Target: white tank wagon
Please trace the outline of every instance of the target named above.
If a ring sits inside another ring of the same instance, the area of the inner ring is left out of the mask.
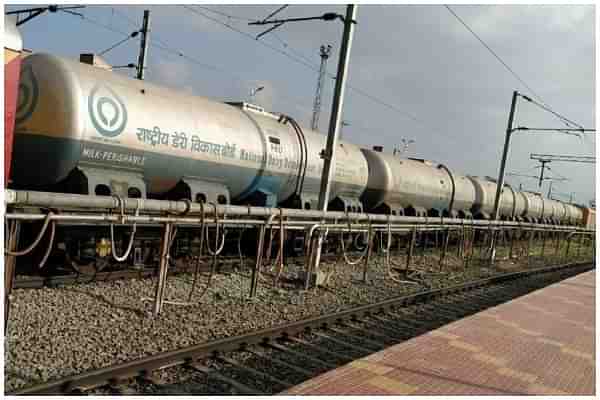
[[[567,219],[567,213],[566,206],[563,202],[550,199],[545,199],[545,202],[548,202],[549,206],[552,210],[552,214],[548,218],[551,223],[559,224],[564,223]]]
[[[362,196],[362,200],[367,210],[398,215],[435,216],[454,215],[467,216],[474,199],[474,190],[470,184],[465,182],[464,177],[454,174],[443,165],[424,160],[400,158],[374,150],[362,149],[369,166],[369,179],[366,190]]]
[[[550,199],[545,198],[541,195],[540,197],[542,201],[543,205],[542,209],[541,222],[547,223],[551,223],[555,211],[552,203]]]
[[[523,192],[515,191],[510,185],[504,185],[512,192],[513,198],[513,212],[512,212],[514,220],[522,220],[526,212],[526,201],[522,193]]]
[[[242,103],[228,104],[179,92],[77,62],[50,55],[35,54],[24,59],[21,70],[13,158],[13,188],[72,193],[177,199],[187,198],[195,201],[293,207],[316,208],[323,163],[321,153],[325,146],[326,136],[301,127],[290,117],[266,112],[258,107]],[[496,185],[493,181],[456,174],[441,164],[415,159],[401,159],[378,152],[361,149],[351,143],[340,142],[336,151],[336,167],[330,195],[330,209],[356,211],[366,210],[401,215],[441,215],[487,217],[492,213]],[[521,217],[537,221],[569,218],[566,210],[543,200],[540,196],[517,192],[507,186],[502,192],[501,218]],[[584,218],[576,210],[576,218]]]
[[[568,219],[568,211],[566,205],[566,204],[561,201],[554,201],[557,209],[557,211],[554,216],[555,222],[559,224],[564,224]]]
[[[583,223],[583,213],[582,209],[578,207],[571,204],[565,204],[565,205],[567,209],[567,224],[570,225],[580,224]]]
[[[477,218],[491,219],[493,213],[497,186],[496,182],[487,177],[468,176],[475,188],[476,196],[472,211],[473,215]],[[505,185],[501,194],[501,201],[499,209],[499,217],[502,219],[510,219],[514,217],[518,217],[518,214],[515,215],[515,192],[509,185]],[[519,209],[523,206],[517,199],[517,205]]]
[[[319,154],[325,146],[325,137],[319,133],[302,129],[291,120],[242,104],[232,105],[186,94],[80,63],[45,54],[36,54],[27,58],[23,64],[15,140],[14,179],[17,187],[53,187],[53,191],[103,195],[114,194],[131,197],[145,197],[149,194],[171,198],[228,203],[232,200],[245,204],[274,206],[294,198],[301,201],[304,209],[316,206],[323,161]],[[366,186],[368,175],[367,163],[357,146],[342,141],[336,154],[336,170],[329,198],[355,210],[360,209],[359,197]]]
[[[525,203],[525,210],[523,215],[526,221],[531,222],[537,222],[541,221],[543,213],[544,207],[543,198],[539,194],[531,192],[520,192],[524,199]]]

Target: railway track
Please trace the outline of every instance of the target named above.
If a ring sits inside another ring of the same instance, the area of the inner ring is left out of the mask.
[[[204,393],[225,394],[270,394],[277,393],[321,373],[487,308],[507,301],[566,278],[594,268],[590,262],[541,268],[496,276],[447,288],[422,292],[305,320],[159,354],[20,389],[7,394],[111,393],[130,394],[134,393],[151,394],[200,394]]]
[[[156,268],[130,269],[123,270],[100,272],[93,274],[73,274],[49,276],[45,277],[40,276],[20,277],[15,280],[13,288],[18,289],[37,289],[45,287],[54,287],[62,285],[79,284],[94,282],[111,281],[122,279],[139,279],[151,277],[157,275]],[[191,265],[182,267],[175,266],[170,268],[170,273],[186,273],[194,271],[194,267]]]

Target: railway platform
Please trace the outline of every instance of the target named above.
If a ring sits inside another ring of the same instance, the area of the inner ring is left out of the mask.
[[[595,395],[595,269],[576,276],[455,322],[324,374],[287,390],[282,394],[335,395],[339,394],[350,395],[372,394],[377,395],[522,395]]]

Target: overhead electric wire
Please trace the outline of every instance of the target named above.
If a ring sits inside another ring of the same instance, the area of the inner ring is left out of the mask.
[[[568,126],[571,124],[583,128],[582,126],[555,112],[554,112],[536,91],[521,78],[498,54],[458,15],[449,5],[444,5],[447,10],[482,44],[516,79],[536,97],[540,100],[541,104],[532,100],[531,98],[521,95],[525,99],[539,106],[557,117]]]
[[[277,39],[286,49],[296,56],[301,58],[307,62],[308,63],[312,63],[313,61],[308,58],[308,57],[296,50],[286,42],[277,34],[275,32],[271,32],[270,35],[271,35]]]
[[[515,172],[511,172],[511,174],[515,174],[520,175],[525,174],[529,172],[534,169],[538,169],[539,167],[540,166],[535,166],[530,168],[529,168],[526,170],[520,170]]]
[[[214,13],[234,20],[249,21],[254,21],[254,19],[232,15],[206,7],[207,6],[196,5],[196,7],[206,10],[206,11]]]
[[[570,179],[560,174],[550,167],[548,166],[545,167],[545,168],[553,173],[553,175],[557,175],[560,178],[565,180],[569,180]]]
[[[252,35],[215,18],[207,15],[195,9],[184,5],[184,8],[194,13],[210,20],[251,39],[258,43],[289,58],[292,60],[305,66],[316,72],[320,69],[311,63],[307,57],[296,51],[284,41],[276,35],[276,37],[282,44],[286,48],[295,53],[295,56],[263,41],[256,40]],[[154,34],[150,45],[159,49],[181,57],[187,61],[201,67],[232,76],[237,80],[243,83],[248,81],[218,67],[204,63],[182,52],[171,47]],[[363,90],[348,84],[349,89],[367,98],[372,101],[406,117],[422,127],[426,129],[430,129],[427,125],[416,117],[394,105],[372,95]],[[91,23],[120,34],[127,35],[126,33],[103,24],[82,15],[81,18]],[[526,98],[541,107],[546,107],[528,98]],[[308,112],[309,108],[297,105]],[[335,75],[328,73],[331,78],[335,80]],[[161,44],[154,43],[158,40]],[[127,18],[132,24],[134,22]],[[565,120],[571,121],[563,117]],[[203,8],[207,7],[196,6]],[[119,12],[121,15],[125,14]]]
[[[320,68],[311,63],[307,62],[303,59],[293,55],[263,41],[256,40],[254,36],[227,23],[207,15],[193,8],[186,5],[181,5],[186,9],[206,18],[246,37],[258,43],[291,59],[296,62],[301,64],[315,72],[319,71]],[[406,117],[417,123],[422,127],[432,130],[427,124],[410,114],[402,110],[398,107],[376,97],[352,85],[347,84],[348,89],[357,93],[371,100],[372,101]],[[336,79],[335,74],[327,73],[332,79]]]
[[[207,69],[227,75],[240,83],[247,83],[250,81],[220,67],[204,63],[193,57],[188,55],[181,51],[173,48],[165,44],[158,44],[154,41],[150,41],[149,45],[160,50],[179,56],[188,62],[203,68]],[[88,17],[83,16],[82,19],[92,24],[115,33],[123,35],[130,35],[125,32],[110,26],[100,23],[97,21]],[[283,94],[280,94],[281,98],[301,109],[309,116],[313,109],[307,106],[303,106],[299,100]],[[154,34],[152,38],[156,39],[156,34]]]
[[[537,106],[552,114],[564,122],[568,125],[573,125],[583,130],[583,126],[575,122],[574,122],[558,113],[551,109],[547,105],[543,104],[541,104],[527,96],[521,94],[520,96],[527,101],[532,103]]]
[[[265,21],[274,16],[289,6],[287,4],[280,7],[274,11],[269,14],[268,16],[263,19],[263,21]]]
[[[124,13],[113,7],[111,7],[112,11],[120,15],[125,19],[132,25],[136,27],[139,27],[139,23],[135,21]]]
[[[182,7],[230,29],[251,39],[256,42],[293,60],[318,73],[319,68],[300,58],[294,56],[278,48],[263,41],[258,41],[250,34],[234,27],[226,23],[185,5]],[[151,46],[173,54],[177,55],[190,62],[201,67],[233,76],[235,75],[218,67],[204,63],[190,56],[179,50],[174,49],[161,41],[162,46],[154,42],[158,39],[156,34],[153,35],[154,40],[149,42]],[[410,119],[424,128],[432,130],[427,124],[410,114],[394,105],[378,98],[352,85],[348,84],[348,88],[378,104],[383,106]],[[80,17],[90,23],[94,24],[110,31],[124,35],[128,35],[127,33],[106,25],[84,16]],[[297,105],[308,112],[312,113],[312,109],[298,104]],[[238,81],[245,83],[247,80],[236,77]],[[334,79],[336,75],[328,74]]]
[[[279,53],[317,72],[318,72],[318,68],[307,62],[293,55],[282,50],[263,41],[256,40],[254,36],[231,25],[226,22],[221,21],[198,10],[194,8],[190,7],[186,5],[182,5],[182,7],[194,13],[210,20],[223,26],[256,42],[261,44],[261,45]]]
[[[537,179],[535,180],[540,179],[537,176],[521,174],[517,173],[507,173],[508,176],[526,177],[528,178]]]
[[[128,36],[130,34],[126,32],[119,30],[115,28],[99,22],[83,15],[82,14],[81,19],[90,23],[97,26],[101,27],[114,33],[118,33],[119,34]]]
[[[590,134],[595,135],[597,130],[593,129],[589,129],[569,128],[538,128],[530,127],[532,128],[520,126],[516,128],[515,127],[514,131],[519,131],[531,133],[559,133],[580,136]]]
[[[226,75],[240,83],[245,84],[251,81],[233,73],[220,67],[204,63],[193,57],[186,54],[179,50],[164,46],[154,43],[150,45],[160,50],[176,55],[193,64],[201,67],[207,69]],[[281,93],[279,95],[283,100],[295,105],[298,109],[302,109],[307,115],[311,115],[312,109],[307,106],[303,106],[300,100]]]
[[[131,39],[135,37],[136,37],[139,32],[140,31],[134,31],[127,37],[113,45],[106,49],[98,53],[99,56],[101,56],[112,50],[117,47]]]
[[[511,74],[533,94],[537,97],[541,99],[541,98],[521,77],[505,62],[502,59],[480,36],[472,30],[468,24],[453,11],[448,5],[444,5],[449,12],[484,46]]]
[[[348,88],[365,97],[376,103],[386,107],[410,119],[423,127],[427,129],[431,129],[430,127],[419,119],[407,112],[402,110],[396,106],[378,98],[368,93],[363,90],[349,84],[347,84]]]

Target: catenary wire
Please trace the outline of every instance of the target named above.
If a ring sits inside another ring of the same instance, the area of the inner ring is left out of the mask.
[[[542,97],[533,89],[488,45],[449,5],[444,5],[447,10],[481,43],[514,77],[536,97],[539,99],[542,104],[537,103],[525,96],[521,96],[527,100],[533,102],[539,106],[555,115],[564,123],[568,126],[570,123],[580,127],[582,126],[551,110],[547,103],[543,101]]]
[[[584,129],[583,126],[575,122],[574,122],[567,118],[556,112],[546,105],[538,102],[525,95],[521,95],[522,98],[531,103],[535,105],[552,114],[565,123],[569,126],[572,125],[576,126],[581,129]]]
[[[284,51],[274,46],[263,41],[256,40],[254,36],[235,27],[234,27],[227,23],[207,15],[189,6],[183,5],[184,8],[208,19],[240,34],[258,43],[291,59],[296,62],[301,64],[315,72],[319,72],[319,68],[311,63],[306,62],[304,59]],[[352,85],[347,84],[347,87],[351,90],[367,98],[376,103],[385,107],[410,119],[426,129],[431,129],[429,126],[414,116],[402,110],[398,107],[376,97]],[[335,75],[328,73],[328,74],[332,79],[336,79]]]
[[[311,64],[297,57],[274,46],[265,42],[256,40],[254,36],[233,26],[228,23],[215,18],[204,13],[194,8],[190,7],[186,5],[182,5],[182,7],[196,14],[208,19],[244,36],[268,48],[296,61],[297,62],[317,72],[318,72],[318,68]]]
[[[104,50],[98,53],[99,56],[101,56],[107,53],[117,47],[123,44],[129,40],[135,37],[139,32],[140,31],[135,31],[127,37],[121,40],[115,44]]]
[[[205,6],[197,5],[195,7],[200,8],[209,12],[223,16],[228,18],[228,19],[244,21],[253,21],[255,20],[249,18],[237,16],[225,13],[225,12],[215,10]]]
[[[159,44],[152,40],[149,45],[158,49],[180,57],[190,63],[206,69],[221,73],[227,75],[232,78],[241,83],[247,83],[248,80],[222,68],[212,65],[204,63],[193,57],[179,50],[173,48],[165,44]],[[112,32],[126,36],[131,35],[124,31],[107,25],[85,16],[81,16],[82,20]],[[280,94],[280,97],[287,100],[290,104],[294,104],[297,108],[303,110],[308,116],[312,112],[312,108],[302,105],[299,99],[294,99],[289,96]],[[156,40],[156,34],[152,36]]]
[[[475,32],[471,28],[450,6],[444,5],[447,10],[477,39],[507,70],[522,84],[533,94],[537,97],[541,99],[541,97],[520,77],[494,50]]]

